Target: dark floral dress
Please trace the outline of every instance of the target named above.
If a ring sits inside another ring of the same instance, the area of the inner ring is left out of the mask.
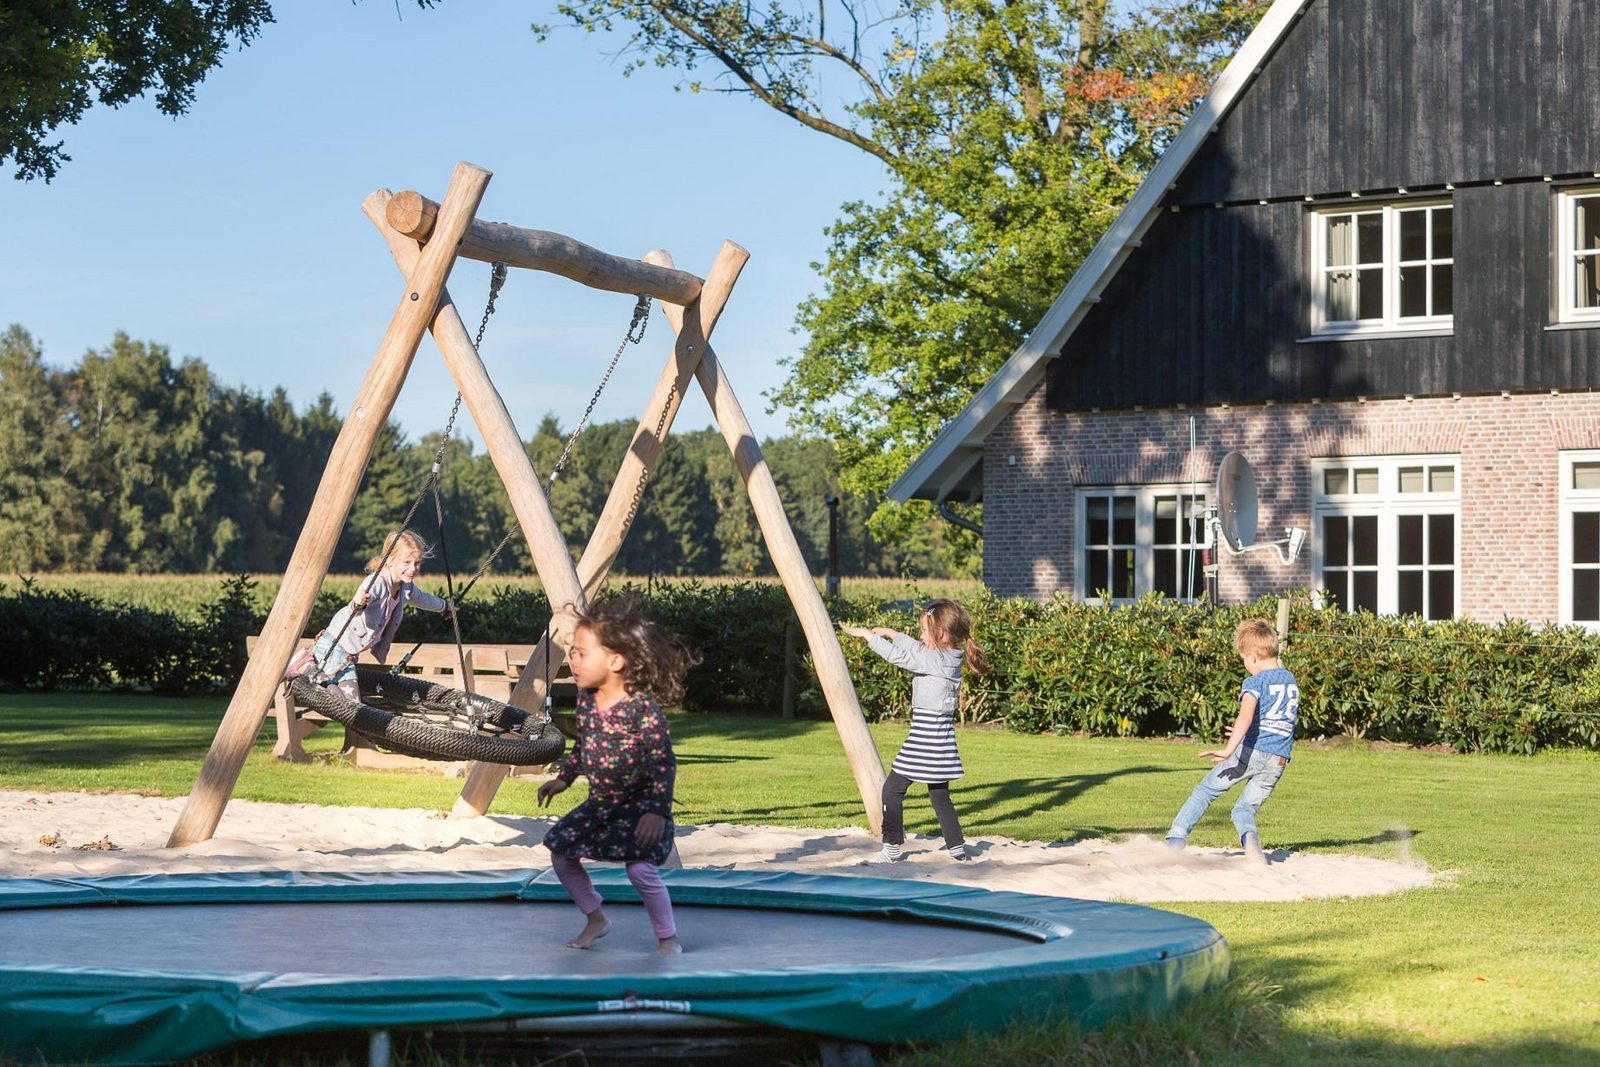
[[[649,692],[640,691],[605,709],[596,709],[593,692],[580,690],[576,710],[579,741],[558,767],[556,776],[570,785],[581,773],[589,778],[589,796],[548,831],[543,841],[550,850],[577,858],[662,864],[671,852],[674,836],[671,808],[676,765],[665,716]],[[652,847],[639,846],[634,835],[641,814],[656,813],[666,819],[662,840]]]

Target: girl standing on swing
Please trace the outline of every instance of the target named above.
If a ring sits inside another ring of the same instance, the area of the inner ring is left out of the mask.
[[[367,576],[359,585],[350,603],[338,611],[310,649],[301,652],[291,662],[286,678],[317,671],[326,679],[325,685],[338,688],[350,701],[360,701],[354,663],[361,652],[370,650],[379,663],[384,662],[407,605],[449,617],[453,609],[448,601],[417,588],[414,581],[423,559],[431,553],[421,537],[407,528],[388,534],[380,551],[366,565]]]

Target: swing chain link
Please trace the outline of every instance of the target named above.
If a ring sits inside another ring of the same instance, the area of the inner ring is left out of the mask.
[[[579,436],[585,427],[619,363],[621,356],[629,344],[637,345],[642,341],[648,324],[651,299],[647,294],[639,295],[627,330],[611,360],[605,373],[576,426],[570,435],[549,477],[548,485],[553,486],[566,463]]]
[[[489,320],[495,311],[497,298],[507,279],[508,271],[506,263],[497,261],[492,264],[488,299],[473,344],[474,352],[479,353]],[[450,439],[463,397],[458,390],[441,439],[441,444],[433,462],[432,476],[436,479],[440,472],[445,450]]]

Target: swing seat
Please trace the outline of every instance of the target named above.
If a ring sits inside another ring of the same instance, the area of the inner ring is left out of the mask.
[[[305,675],[289,682],[294,699],[393,753],[431,760],[467,760],[516,766],[548,764],[561,757],[566,739],[546,714],[527,712],[488,697],[449,688],[415,677],[359,668],[356,672],[362,702],[351,702],[336,688],[326,688]]]

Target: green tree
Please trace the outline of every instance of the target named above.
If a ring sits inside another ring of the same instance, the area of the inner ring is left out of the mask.
[[[11,161],[18,179],[53,178],[68,157],[60,141],[48,142],[59,126],[74,124],[95,103],[118,107],[154,89],[156,106],[171,117],[184,113],[192,102],[196,87],[220,62],[233,41],[245,47],[272,18],[268,0],[9,0],[0,6],[0,164]]]
[[[626,33],[630,71],[648,63],[679,70],[685,87],[746,94],[809,128],[870,153],[885,165],[890,187],[878,200],[845,203],[821,265],[822,291],[801,304],[797,322],[808,338],[772,399],[801,434],[825,437],[839,450],[840,486],[864,498],[880,494],[1006,358],[1045,310],[1267,4],[1264,0],[1163,0],[1148,7],[1120,7],[1109,0],[909,1],[886,14],[859,2],[741,6],[710,0],[567,0],[557,10],[580,29]],[[929,511],[879,509],[871,525],[886,538],[903,538]],[[953,527],[940,538],[970,566],[977,542]]]
[[[48,571],[73,565],[85,551],[89,535],[79,494],[67,476],[68,428],[62,412],[65,385],[60,374],[44,366],[42,350],[20,325],[12,325],[0,338],[0,390],[7,400],[0,407],[0,567],[12,572]]]

